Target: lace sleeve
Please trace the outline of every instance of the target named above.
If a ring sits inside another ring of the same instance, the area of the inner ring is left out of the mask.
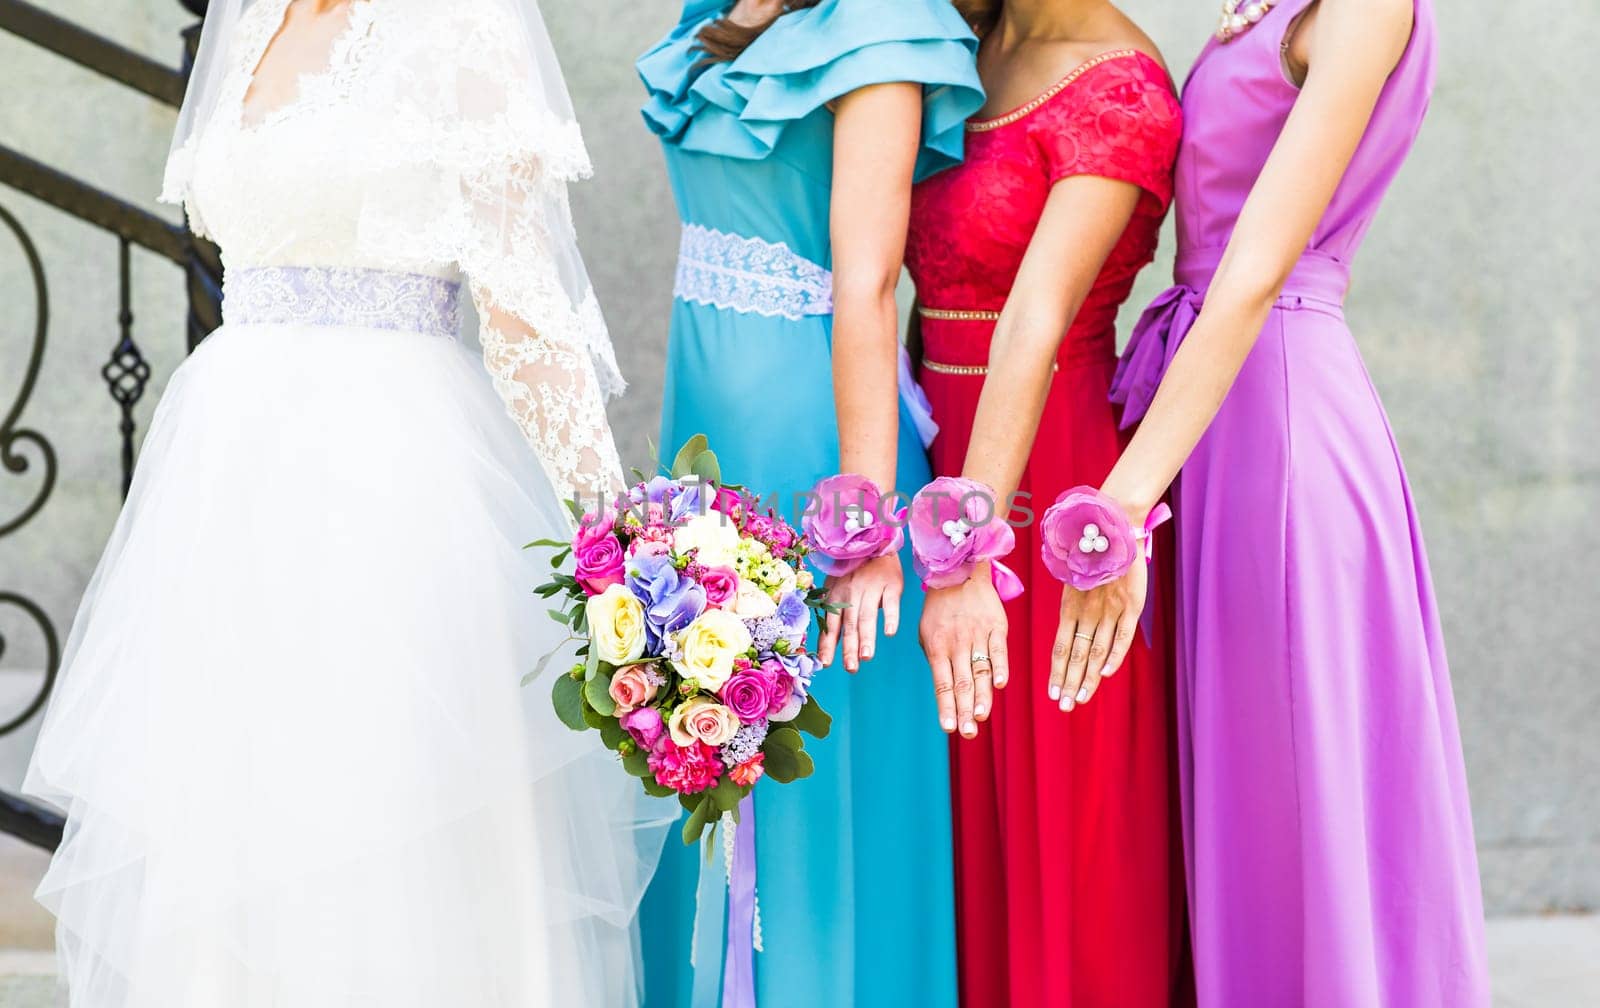
[[[472,222],[458,255],[480,319],[480,336],[485,364],[509,411],[537,453],[557,494],[590,507],[624,488],[622,469],[604,407],[605,397],[623,388],[602,318],[577,250],[566,189],[568,182],[589,175],[588,160],[576,121],[557,115],[524,75],[531,61],[525,48],[507,41],[515,35],[481,31],[492,19],[475,20],[474,61],[457,79],[457,114],[461,185]]]
[[[565,499],[577,498],[586,508],[624,488],[622,469],[604,406],[605,390],[591,354],[589,333],[604,325],[592,295],[577,307],[571,306],[555,276],[557,265],[539,238],[547,223],[524,205],[513,208],[524,217],[508,234],[512,246],[498,255],[485,248],[483,260],[463,262],[480,322],[479,336],[485,363],[497,391],[538,456],[555,491]]]

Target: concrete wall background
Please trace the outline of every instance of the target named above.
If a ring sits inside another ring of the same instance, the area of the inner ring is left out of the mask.
[[[1591,96],[1599,91],[1600,11],[1591,0],[1549,0],[1523,17],[1490,0],[1461,0],[1440,6],[1443,59],[1432,118],[1359,259],[1349,315],[1392,416],[1423,514],[1450,648],[1489,906],[1495,912],[1600,906],[1600,747],[1593,721],[1600,712],[1600,584],[1590,561],[1600,547],[1600,343],[1590,329],[1599,311],[1600,197],[1591,179],[1600,150]],[[612,409],[629,459],[642,464],[655,432],[677,223],[655,146],[637,119],[639,92],[630,63],[676,16],[671,0],[548,0],[545,4],[599,172],[574,198],[587,256],[634,391]],[[60,455],[60,481],[46,510],[22,534],[0,542],[0,590],[21,590],[49,607],[62,634],[116,512],[116,415],[97,374],[115,335],[115,242],[7,189],[0,200],[30,227],[51,276],[52,326],[44,373],[23,421],[50,436]],[[0,35],[0,140],[152,208],[173,116],[134,94]],[[185,15],[174,0],[53,0],[50,9],[175,64]],[[159,381],[182,359],[181,280],[176,268],[144,255],[135,261],[137,333]],[[0,234],[0,413],[11,406],[25,360],[32,310],[19,252]],[[1130,0],[1124,7],[1150,30],[1181,77],[1215,20],[1213,0]],[[42,655],[34,633],[9,610],[0,609],[0,628],[12,645],[0,681],[0,711],[28,686]],[[0,470],[0,518],[10,517],[37,484]],[[28,744],[25,738],[0,743],[0,784],[14,785]],[[1166,284],[1168,259],[1146,273],[1124,320]]]

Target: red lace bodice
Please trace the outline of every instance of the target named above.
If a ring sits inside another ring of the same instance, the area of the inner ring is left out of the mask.
[[[1088,61],[1033,101],[1000,118],[969,122],[965,163],[922,182],[915,188],[907,260],[922,308],[956,311],[998,311],[1003,308],[1054,183],[1071,175],[1097,175],[1131,182],[1145,190],[1130,225],[1109,257],[1071,328],[1064,349],[1080,336],[1091,338],[1112,332],[1118,308],[1129,294],[1137,273],[1154,258],[1159,228],[1172,197],[1172,173],[1181,132],[1181,111],[1168,75],[1152,57],[1132,50],[1119,50]]]

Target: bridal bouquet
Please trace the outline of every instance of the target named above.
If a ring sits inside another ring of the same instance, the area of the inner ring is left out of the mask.
[[[650,795],[676,796],[691,814],[683,828],[684,843],[693,844],[726,813],[736,817],[739,804],[764,777],[784,784],[810,775],[814,768],[801,733],[825,738],[831,721],[809,690],[818,664],[806,647],[813,614],[828,607],[803,562],[810,546],[793,527],[742,487],[721,484],[720,468],[704,437],[697,435],[676,456],[670,474],[642,481],[602,512],[578,513],[580,527],[570,542],[543,540],[529,545],[553,547],[555,575],[535,593],[561,602],[549,614],[569,629],[583,659],[555,681],[552,700],[559,720],[576,731],[594,730]],[[573,573],[561,570],[571,557]]]

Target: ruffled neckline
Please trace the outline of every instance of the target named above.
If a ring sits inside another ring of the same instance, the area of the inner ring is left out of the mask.
[[[648,94],[642,111],[648,127],[668,144],[695,151],[747,159],[763,159],[776,147],[789,123],[800,120],[845,93],[871,84],[897,80],[921,82],[926,90],[924,153],[927,168],[946,167],[961,160],[960,124],[983,104],[975,62],[977,40],[948,0],[899,0],[891,6],[862,4],[862,0],[830,0],[784,14],[735,60],[711,62],[696,46],[699,30],[733,6],[721,0],[690,0],[678,25],[636,64]]]

